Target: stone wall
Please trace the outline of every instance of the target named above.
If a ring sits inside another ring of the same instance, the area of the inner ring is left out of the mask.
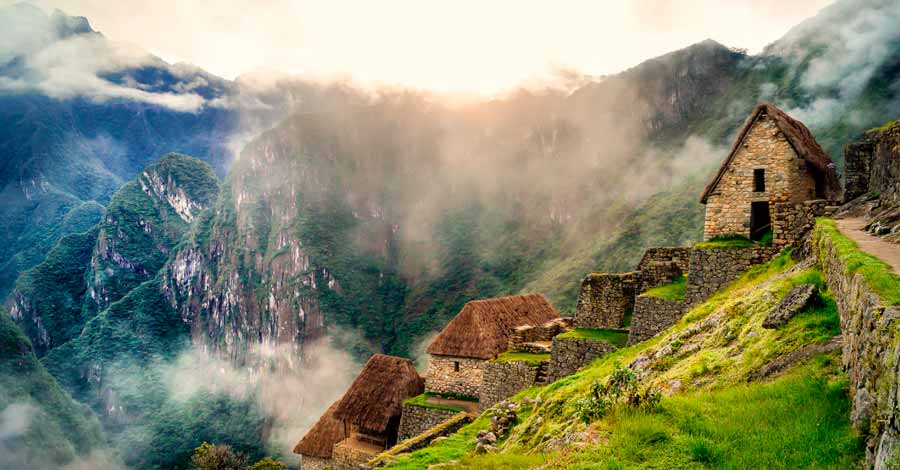
[[[633,308],[634,298],[640,282],[640,273],[635,272],[617,274],[593,273],[589,275],[582,281],[577,302],[575,326],[579,328],[622,328],[627,311]]]
[[[900,308],[886,305],[868,286],[862,276],[847,274],[847,269],[829,238],[817,229],[812,239],[829,288],[834,293],[840,317],[843,340],[843,365],[849,376],[852,403],[851,422],[856,429],[867,441],[867,462],[877,470],[884,470],[889,459],[900,458],[898,447],[900,440],[900,417],[896,411],[900,400]]]
[[[633,344],[649,339],[673,325],[681,318],[684,312],[684,302],[648,296],[640,296],[636,299],[632,321],[629,331],[628,346]]]
[[[333,468],[333,460],[307,456],[301,456],[301,470],[324,470],[327,468]]]
[[[354,439],[351,437],[335,445],[332,461],[332,470],[359,470],[359,466],[366,463],[378,454],[378,452],[365,450],[358,446],[347,443]]]
[[[547,373],[548,383],[573,374],[582,367],[592,362],[596,359],[616,350],[615,346],[603,341],[580,338],[555,337],[553,343],[551,358]]]
[[[900,150],[900,120],[882,130],[868,132],[862,141],[846,145],[844,150],[846,165],[847,188],[845,192],[845,201],[870,193],[878,193],[883,205],[891,206],[900,205],[900,159],[897,154]]]
[[[772,214],[773,234],[773,244],[779,246],[787,246],[799,240],[814,227],[816,217],[832,214],[838,203],[819,199],[797,203],[776,203]]]
[[[425,432],[461,412],[453,411],[414,405],[404,404],[402,411],[398,435],[398,442],[404,441]]]
[[[690,270],[688,276],[686,290],[686,307],[689,308],[702,302],[723,287],[735,280],[752,266],[768,262],[780,251],[780,247],[738,248],[691,248]]]
[[[525,325],[515,328],[513,333],[510,335],[508,350],[514,352],[526,350],[525,344],[535,342],[552,341],[552,338],[572,328],[574,323],[574,319],[570,317],[562,317],[547,322],[541,325]]]
[[[522,390],[535,384],[538,376],[539,366],[531,366],[523,362],[487,362],[483,368],[483,381],[479,397],[479,409],[486,409],[501,401],[510,397]]]
[[[741,143],[729,167],[725,172],[712,193],[707,197],[704,236],[706,240],[719,235],[737,234],[750,237],[750,211],[752,202],[767,201],[771,204],[782,202],[799,202],[816,198],[815,180],[804,160],[797,155],[788,141],[774,122],[762,113]],[[754,192],[754,169],[765,169],[765,192]]]
[[[441,394],[453,394],[474,397],[478,396],[482,381],[482,366],[486,361],[479,359],[431,355],[429,361],[425,384],[426,391]]]
[[[654,287],[670,283],[676,277],[689,272],[690,247],[658,247],[648,249],[643,256],[637,268],[640,273],[641,283],[638,292],[642,292]]]

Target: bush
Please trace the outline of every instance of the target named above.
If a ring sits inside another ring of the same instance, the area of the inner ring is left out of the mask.
[[[642,389],[639,386],[639,381],[634,371],[617,363],[612,373],[605,383],[596,382],[592,384],[588,397],[578,400],[575,405],[577,413],[586,424],[603,417],[619,403],[623,403],[627,406],[646,411],[652,411],[656,409],[662,396],[654,386],[648,386]]]
[[[243,470],[246,463],[246,459],[242,454],[233,452],[231,446],[225,445],[212,445],[207,442],[203,442],[200,446],[196,448],[191,458],[191,468],[194,470]]]

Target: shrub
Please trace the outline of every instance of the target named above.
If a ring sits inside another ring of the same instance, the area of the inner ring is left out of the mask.
[[[662,396],[654,386],[648,386],[642,389],[639,386],[639,381],[634,371],[617,363],[613,371],[605,383],[597,382],[593,383],[587,398],[580,399],[575,403],[577,413],[581,419],[587,423],[603,417],[619,403],[623,403],[627,406],[646,411],[652,411],[656,409]]]
[[[246,459],[242,454],[233,452],[231,446],[225,445],[213,445],[205,442],[196,448],[191,458],[191,468],[195,470],[243,470],[246,463]]]

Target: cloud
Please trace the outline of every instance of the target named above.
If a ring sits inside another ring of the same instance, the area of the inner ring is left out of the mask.
[[[168,108],[182,112],[195,112],[204,106],[204,99],[193,90],[204,85],[201,78],[175,84],[174,91],[151,91],[148,86],[138,83],[126,75],[118,82],[107,77],[114,74],[145,67],[167,68],[168,65],[137,47],[109,40],[98,33],[67,30],[65,26],[66,18],[59,14],[48,16],[38,9],[25,5],[0,8],[0,66],[7,65],[10,69],[5,76],[0,76],[0,92],[11,93],[38,92],[57,99],[84,97],[99,103],[119,98]]]

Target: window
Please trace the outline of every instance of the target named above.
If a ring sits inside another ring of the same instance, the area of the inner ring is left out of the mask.
[[[765,192],[765,169],[754,169],[754,192]]]
[[[459,372],[460,368],[460,364],[458,361],[454,361],[454,370],[455,372]]]

